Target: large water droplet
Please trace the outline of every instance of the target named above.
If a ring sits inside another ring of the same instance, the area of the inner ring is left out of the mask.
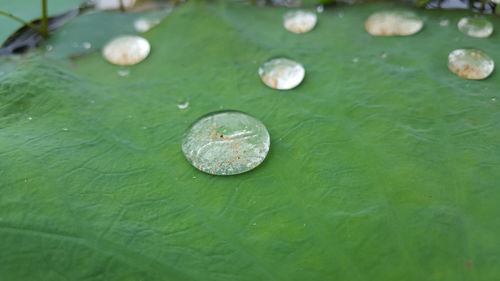
[[[294,88],[300,84],[304,78],[305,74],[305,70],[303,66],[299,63],[295,61],[289,59],[283,58],[276,58],[266,62],[259,69],[259,74],[263,82],[272,89],[286,90]]]
[[[492,34],[493,30],[493,26],[490,21],[483,17],[463,17],[458,23],[458,29],[463,33],[469,36],[479,38],[484,38],[488,37]]]
[[[481,50],[471,49],[458,49],[451,52],[448,57],[448,66],[451,71],[459,76],[463,78],[475,80],[479,80],[487,78],[494,70],[494,62],[491,57],[490,57]]]
[[[119,36],[107,43],[103,50],[103,55],[110,63],[120,65],[133,65],[138,63],[142,61],[149,55],[150,49],[150,45],[148,41],[142,37],[130,35],[123,36]]]
[[[408,11],[383,11],[372,14],[366,21],[365,24],[365,28],[371,35],[378,36],[406,36],[414,34],[418,32],[423,28],[423,22],[414,12]]]
[[[296,33],[303,33],[307,32],[311,30],[315,27],[317,20],[317,15],[312,12],[304,10],[296,10],[294,11],[290,11],[285,14],[283,24],[286,29],[291,32]]]
[[[188,131],[182,144],[182,151],[189,162],[198,169],[204,172],[215,175],[233,175],[243,173],[253,169],[263,162],[269,150],[270,144],[270,137],[265,125],[255,118],[243,113],[235,111],[223,111],[209,114],[201,118],[192,125]]]

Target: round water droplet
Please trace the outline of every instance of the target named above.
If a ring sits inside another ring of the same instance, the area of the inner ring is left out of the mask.
[[[223,111],[209,114],[201,118],[192,125],[188,131],[182,143],[182,151],[189,162],[198,169],[204,172],[215,175],[233,175],[243,173],[253,169],[263,162],[269,150],[270,144],[270,137],[265,125],[255,118],[243,113],[235,111]]]
[[[263,82],[272,89],[286,90],[294,88],[300,84],[304,78],[305,74],[305,70],[303,66],[299,63],[295,61],[289,59],[283,58],[276,58],[266,62],[259,69],[259,74]]]
[[[160,19],[156,18],[139,18],[134,21],[134,27],[137,32],[142,33],[149,31],[152,28],[160,23]]]
[[[458,49],[451,52],[448,57],[448,66],[451,71],[457,75],[463,78],[475,80],[479,80],[487,78],[494,70],[494,62],[491,57],[490,57],[481,50],[473,49]]]
[[[93,45],[89,42],[83,42],[82,45],[84,49],[90,49],[92,46]]]
[[[286,29],[291,32],[296,33],[304,33],[309,31],[313,29],[316,24],[317,20],[317,15],[312,12],[304,10],[296,10],[294,11],[290,11],[285,14],[283,24]]]
[[[383,11],[372,14],[366,21],[365,24],[365,28],[371,35],[378,36],[405,36],[412,35],[418,32],[422,29],[423,25],[423,21],[414,13],[410,11]]]
[[[324,6],[322,5],[318,5],[316,8],[317,13],[322,13],[324,10]]]
[[[110,63],[120,65],[133,65],[138,63],[144,60],[148,55],[150,51],[150,45],[148,41],[142,37],[130,35],[120,36],[114,39],[107,43],[103,50],[103,55]]]
[[[458,29],[463,33],[469,36],[479,38],[484,38],[488,37],[492,34],[493,30],[493,26],[490,21],[483,17],[463,17],[458,23]]]

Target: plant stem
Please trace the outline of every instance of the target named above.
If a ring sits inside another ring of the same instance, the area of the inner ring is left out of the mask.
[[[2,15],[10,18],[27,26],[36,31],[41,32],[40,28],[37,26],[18,17],[10,13],[6,12],[0,10],[0,15]]]
[[[44,38],[47,38],[49,34],[48,21],[48,15],[47,0],[42,0],[42,15],[40,32],[41,34]]]

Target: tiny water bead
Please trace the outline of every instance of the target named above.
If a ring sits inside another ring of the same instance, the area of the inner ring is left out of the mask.
[[[305,70],[303,66],[299,63],[295,61],[285,58],[276,58],[268,61],[261,66],[258,71],[259,75],[264,83],[269,87],[275,89],[284,90],[288,90],[294,88],[300,84],[303,80],[305,75]]]
[[[304,10],[297,10],[293,11],[290,11],[285,14],[283,18],[283,24],[286,29],[291,32],[299,34],[301,33],[305,33],[311,30],[315,27],[317,20],[317,15],[312,12]]]
[[[182,144],[182,150],[187,160],[195,167],[203,172],[215,175],[233,175],[243,173],[253,169],[263,162],[267,155],[270,145],[270,136],[264,124],[258,120],[244,113],[235,111],[222,111],[212,113],[202,117],[191,126],[186,134]]]
[[[83,42],[82,45],[83,48],[86,49],[90,49],[92,46],[93,45],[89,42]]]
[[[149,18],[141,17],[143,18],[139,18],[134,21],[134,27],[137,32],[142,33],[149,31],[151,29],[160,23],[162,21],[158,18]]]
[[[187,109],[189,106],[189,101],[185,101],[177,104],[177,108],[181,110]]]
[[[479,80],[487,78],[494,70],[494,62],[491,57],[490,57],[481,50],[473,49],[458,49],[451,52],[448,57],[448,66],[450,70],[457,75],[463,78],[474,80]]]
[[[458,23],[458,29],[463,33],[471,37],[484,38],[488,37],[492,34],[493,30],[493,26],[491,22],[485,18],[475,16],[477,17],[465,17],[461,19]]]
[[[414,12],[408,11],[399,11],[383,11],[372,14],[365,22],[365,28],[367,32],[374,36],[407,36],[412,35],[418,32],[422,29],[423,25],[423,20],[417,16]]]
[[[150,46],[149,42],[145,39],[141,37],[132,35],[127,35],[123,36],[119,36],[107,43],[103,50],[103,55],[106,60],[113,64],[120,65],[133,65],[138,63],[144,60],[149,54],[150,50]]]
[[[130,75],[130,71],[125,69],[123,70],[118,70],[117,73],[119,76],[124,77],[128,76]]]

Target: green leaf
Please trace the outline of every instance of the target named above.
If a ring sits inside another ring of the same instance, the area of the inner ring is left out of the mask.
[[[0,69],[0,115],[0,274],[2,280],[320,280],[410,280],[495,280],[499,275],[500,183],[500,97],[498,91],[500,77],[497,72],[482,82],[461,79],[447,69],[447,56],[454,48],[478,47],[498,61],[500,57],[498,33],[487,39],[468,38],[457,30],[456,23],[465,12],[417,11],[425,20],[424,30],[411,37],[371,37],[362,27],[371,12],[393,7],[387,4],[335,7],[320,14],[317,27],[310,33],[299,35],[286,32],[281,21],[286,9],[211,2],[192,1],[175,10],[162,23],[144,35],[153,45],[149,59],[131,68],[109,65],[98,51],[71,59],[62,58],[58,50],[70,50],[76,39],[92,42],[96,49],[106,41],[100,30],[114,33],[86,16],[99,18],[106,14],[85,15],[60,29],[47,44],[55,46],[52,52],[2,59]],[[271,134],[271,150],[265,162],[253,171],[238,176],[220,177],[200,173],[185,160],[180,147],[184,132],[199,116],[222,109],[241,110],[263,121]],[[258,65],[275,56],[285,56],[302,63],[306,69],[306,80],[293,91],[270,90],[258,79]],[[189,100],[188,109],[177,109],[177,104]],[[121,77],[116,71],[130,70],[128,77]],[[449,26],[439,26],[442,18],[450,20]],[[132,24],[126,15],[118,22]],[[498,30],[497,18],[491,18]]]

